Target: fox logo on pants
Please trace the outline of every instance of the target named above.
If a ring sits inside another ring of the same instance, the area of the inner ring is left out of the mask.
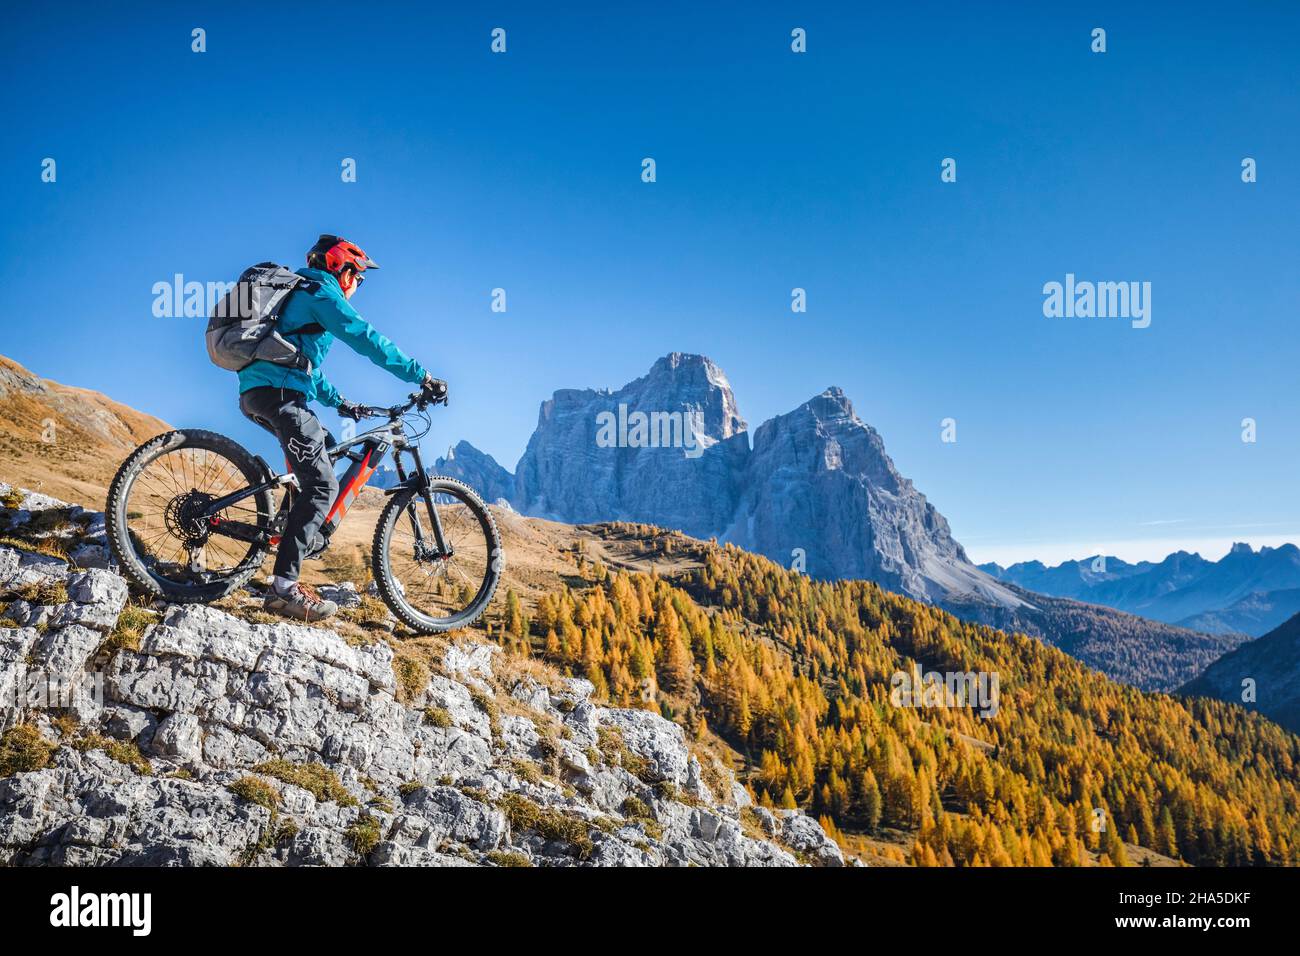
[[[291,437],[288,442],[287,446],[289,451],[296,457],[299,462],[305,462],[314,457],[320,452],[322,445],[319,441],[315,442],[305,443],[300,441],[295,437]]]

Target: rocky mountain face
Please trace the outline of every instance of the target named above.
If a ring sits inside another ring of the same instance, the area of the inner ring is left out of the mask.
[[[9,865],[748,865],[843,864],[843,854],[814,820],[796,811],[773,812],[749,805],[748,793],[720,765],[704,765],[688,748],[681,728],[653,712],[601,707],[591,701],[592,685],[542,668],[511,674],[496,646],[464,638],[447,646],[433,673],[404,667],[388,641],[350,642],[328,628],[252,622],[209,606],[130,605],[126,582],[105,568],[78,569],[51,555],[0,545],[0,861]],[[7,510],[49,535],[64,522],[41,522],[41,514],[63,504],[26,493]],[[89,520],[74,522],[84,546],[102,546],[102,516],[74,509]]]
[[[716,534],[730,522],[746,471],[749,449],[746,423],[741,419],[730,386],[721,369],[702,356],[673,353],[657,361],[648,374],[616,391],[564,389],[542,404],[536,429],[516,469],[513,505],[521,513],[573,523],[613,520],[651,521],[701,538]]]
[[[808,573],[819,578],[868,578],[889,589],[929,602],[939,602],[954,594],[973,595],[1002,606],[1017,606],[1023,601],[973,566],[953,536],[946,520],[894,466],[877,431],[859,420],[843,391],[832,387],[793,411],[764,423],[755,433],[753,450],[739,508],[724,538],[789,566],[796,547],[802,552]]]
[[[1114,557],[1093,557],[1063,563],[1050,568],[1035,560],[1002,568],[996,564],[980,567],[1000,580],[1038,592],[1104,605],[1148,618],[1212,633],[1241,633],[1255,637],[1268,632],[1300,610],[1300,549],[1293,544],[1254,550],[1249,544],[1238,543],[1218,562],[1180,550],[1161,561],[1130,564]]]
[[[1255,640],[1247,642],[1211,665],[1201,674],[1181,688],[1180,692],[1191,695],[1213,697],[1259,711],[1271,719],[1300,734],[1300,614],[1297,614],[1272,631]]]
[[[468,442],[463,440],[448,451],[448,455],[437,459],[432,469],[437,474],[459,479],[473,487],[488,503],[509,502],[514,492],[514,478],[508,471],[498,464],[492,456],[480,451]]]

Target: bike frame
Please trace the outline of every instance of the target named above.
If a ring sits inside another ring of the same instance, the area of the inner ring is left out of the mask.
[[[418,445],[408,441],[399,415],[390,412],[390,421],[326,448],[331,463],[348,456],[353,462],[339,481],[339,489],[329,508],[321,533],[327,538],[337,529],[355,498],[373,475],[387,453],[392,450],[399,483],[384,492],[388,496],[407,489],[414,489],[426,502],[436,551],[427,552],[427,557],[444,558],[452,556],[445,540],[441,521],[434,503]],[[259,456],[255,456],[268,476],[266,480],[210,501],[203,514],[212,532],[252,543],[274,547],[278,544],[298,480],[291,472],[272,474],[269,465]],[[269,489],[286,487],[286,494],[269,528],[221,518],[220,512],[231,505]],[[418,549],[428,549],[423,532],[415,515],[407,512]],[[410,454],[415,470],[408,474],[403,464],[402,453]]]

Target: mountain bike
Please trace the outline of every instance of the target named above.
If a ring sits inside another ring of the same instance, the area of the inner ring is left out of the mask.
[[[153,595],[178,604],[216,601],[245,585],[280,541],[298,484],[293,473],[275,474],[265,460],[227,437],[211,431],[188,429],[161,434],[140,446],[123,463],[111,484],[106,510],[107,537],[119,567],[136,585]],[[463,482],[426,473],[417,441],[430,431],[429,397],[414,392],[405,403],[388,407],[364,406],[362,418],[386,417],[386,423],[328,447],[331,462],[350,461],[321,532],[326,545],[353,501],[391,450],[397,476],[374,532],[370,561],[378,594],[401,622],[419,633],[439,633],[472,624],[484,611],[497,587],[504,559],[494,519],[479,496]],[[408,418],[423,421],[424,430],[408,435]],[[406,469],[402,456],[409,456],[413,468]],[[274,495],[285,492],[277,509]]]

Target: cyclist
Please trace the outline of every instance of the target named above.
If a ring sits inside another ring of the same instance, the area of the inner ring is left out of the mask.
[[[367,270],[379,268],[358,246],[338,236],[323,234],[307,254],[307,267],[296,272],[316,284],[294,292],[285,306],[276,329],[310,360],[310,372],[258,360],[239,371],[240,407],[244,415],[276,436],[299,487],[278,547],[271,586],[264,603],[266,611],[307,621],[326,619],[337,611],[337,606],[299,583],[302,561],[321,552],[327,543],[321,531],[339,486],[327,450],[334,441],[307,404],[312,400],[336,409],[341,416],[360,420],[363,406],[345,400],[322,373],[321,366],[335,338],[405,382],[420,384],[431,399],[446,395],[446,383],[431,376],[422,365],[407,356],[360,315],[349,302],[364,280]]]

